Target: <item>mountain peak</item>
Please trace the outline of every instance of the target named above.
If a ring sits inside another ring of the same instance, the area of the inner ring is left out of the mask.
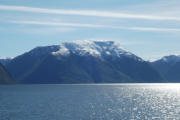
[[[180,61],[180,55],[170,55],[168,56],[164,56],[161,60],[165,62],[171,62],[176,63],[174,62]]]
[[[63,83],[110,83],[135,82],[160,82],[163,80],[160,74],[152,68],[148,62],[144,61],[139,57],[121,48],[118,42],[113,41],[95,40],[79,40],[77,41],[64,42],[59,45],[47,46],[42,47],[38,47],[15,58],[8,64],[7,63],[6,67],[11,74],[14,79],[19,83],[37,83],[41,84]]]
[[[89,56],[89,55],[97,57],[106,56],[108,56],[121,57],[122,55],[127,56],[136,56],[131,53],[123,49],[118,42],[113,41],[101,40],[75,40],[73,41],[67,42],[63,42],[63,43],[59,45],[59,50],[55,52],[51,53],[54,55],[69,55],[70,53],[77,54],[83,56]]]

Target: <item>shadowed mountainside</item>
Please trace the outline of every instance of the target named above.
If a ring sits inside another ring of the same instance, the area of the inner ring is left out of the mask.
[[[50,46],[42,47],[38,47],[26,53],[15,58],[9,63],[6,66],[8,70],[12,75],[15,80],[19,83],[150,83],[163,82],[163,79],[159,73],[147,62],[143,60],[139,57],[121,48],[119,44],[113,41],[89,41],[79,41],[65,42],[59,45]]]

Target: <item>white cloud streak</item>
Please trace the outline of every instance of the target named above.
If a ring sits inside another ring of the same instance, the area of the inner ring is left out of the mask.
[[[164,28],[148,27],[125,27],[111,26],[105,25],[89,24],[85,24],[75,23],[71,23],[55,22],[51,22],[35,21],[7,21],[10,23],[20,24],[35,25],[51,26],[60,26],[75,27],[93,28],[108,28],[115,29],[128,30],[143,31],[148,31],[163,32],[180,32],[180,29],[172,28]]]
[[[109,26],[100,25],[88,24],[72,23],[68,23],[54,22],[49,22],[35,21],[9,21],[10,23],[23,24],[37,25],[41,25],[56,26],[63,26],[78,27],[88,27],[92,28],[90,27],[94,28],[98,28],[109,27]]]
[[[164,32],[162,31],[167,32],[165,31],[169,32],[168,31],[180,32],[180,29],[172,28],[160,28],[146,27],[129,27],[131,28],[126,28],[132,30],[145,31],[160,31]]]
[[[52,9],[38,8],[22,6],[14,6],[4,5],[0,5],[0,10],[16,11],[27,12],[41,13],[54,14],[69,15],[73,15],[88,16],[105,17],[113,18],[117,18],[132,19],[136,19],[153,20],[165,20],[176,21],[180,21],[180,17],[176,17],[162,16],[155,16],[136,14],[132,14],[117,12],[105,11],[89,10],[72,10],[56,9]]]

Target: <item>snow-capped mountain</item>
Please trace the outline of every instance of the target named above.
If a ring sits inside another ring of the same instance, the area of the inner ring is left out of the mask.
[[[54,52],[51,54],[58,55],[69,55],[71,53],[82,56],[90,56],[99,57],[106,56],[121,57],[123,54],[123,56],[136,57],[136,56],[131,53],[127,51],[122,48],[121,47],[119,43],[112,41],[96,40],[97,41],[87,40],[75,40],[77,41],[66,42],[62,43],[59,47],[59,50],[55,52]],[[141,59],[139,58],[138,58],[139,60]]]
[[[159,60],[158,61],[169,63],[173,63],[173,64],[179,61],[180,61],[180,55],[168,55],[170,56],[165,56]],[[157,61],[156,60],[156,62],[157,62]]]
[[[16,80],[21,83],[109,83],[116,82],[114,83],[129,82],[161,82],[162,80],[161,76],[146,62],[139,57],[126,50],[122,49],[119,43],[113,41],[91,40],[76,40],[78,41],[65,42],[58,45],[48,46],[42,47],[38,47],[26,53],[15,58],[8,64],[6,66]]]
[[[166,81],[173,82],[180,82],[180,71],[179,73],[180,69],[180,55],[168,55],[170,56],[166,56],[156,61],[152,62],[152,64],[156,70],[158,70],[160,74],[161,74],[168,80]]]
[[[56,45],[43,47],[38,47],[29,52],[30,55],[38,55],[51,54],[55,56],[66,56],[72,54],[78,55],[80,56],[84,56],[101,57],[109,57],[107,56],[116,57],[120,57],[124,56],[131,57],[138,60],[143,61],[140,57],[138,57],[130,52],[122,48],[119,43],[114,41],[98,40],[73,40],[75,41],[65,42],[61,43],[60,45]],[[47,49],[44,49],[45,48]]]

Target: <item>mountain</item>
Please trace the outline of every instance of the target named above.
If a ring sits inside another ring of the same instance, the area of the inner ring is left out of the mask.
[[[4,65],[9,64],[7,63],[11,63],[9,62],[14,58],[6,58],[4,59],[0,59],[0,62]]]
[[[169,55],[171,56],[166,56],[162,58],[159,60],[152,62],[152,64],[154,67],[154,68],[158,70],[161,75],[163,75],[168,82],[180,82],[180,55]]]
[[[14,83],[10,76],[6,70],[0,62],[0,84],[10,84]]]
[[[47,46],[43,47],[38,47],[13,59],[6,66],[8,70],[12,75],[15,80],[19,83],[126,83],[132,83],[136,82],[140,83],[145,82],[149,83],[152,82],[163,82],[162,77],[158,73],[149,63],[145,61],[133,54],[125,50],[120,47],[119,43],[112,41],[104,41],[98,40],[94,41],[88,40],[81,41],[74,41],[61,43],[60,45]]]

